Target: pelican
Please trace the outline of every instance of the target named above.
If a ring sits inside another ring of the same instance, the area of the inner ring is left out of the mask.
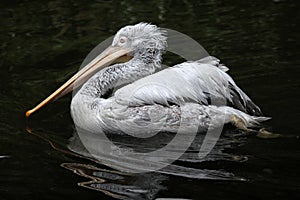
[[[72,117],[76,126],[94,133],[105,130],[114,133],[133,133],[149,135],[156,131],[176,132],[182,123],[196,125],[202,130],[210,126],[215,127],[221,126],[225,123],[231,123],[240,128],[246,128],[255,126],[269,118],[263,117],[260,109],[236,84],[227,72],[228,68],[220,63],[219,59],[210,56],[194,61],[189,61],[161,70],[162,54],[167,46],[167,37],[165,32],[155,25],[144,23],[122,27],[116,34],[111,45],[52,94],[34,108],[26,112],[26,118],[48,103],[63,96],[76,88],[81,87],[72,99],[70,108]]]

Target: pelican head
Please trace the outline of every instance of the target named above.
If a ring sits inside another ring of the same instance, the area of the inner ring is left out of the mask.
[[[112,43],[112,46],[119,47],[123,47],[131,50],[131,54],[133,57],[144,58],[144,56],[149,56],[156,55],[160,56],[162,51],[166,49],[167,43],[167,38],[165,35],[166,33],[155,25],[153,25],[146,23],[139,23],[140,24],[126,26],[120,29],[115,36]]]
[[[161,55],[163,51],[167,45],[165,32],[156,26],[146,23],[139,23],[135,25],[131,25],[124,27],[119,30],[115,36],[111,45],[99,55],[78,72],[59,88],[34,108],[26,112],[26,117],[28,117],[35,112],[45,105],[52,101],[61,97],[70,92],[74,89],[80,86],[84,83],[96,73],[102,69],[116,63],[133,62],[132,60],[137,61],[141,61],[135,66],[141,66],[140,64],[141,62],[147,64],[153,63],[153,66],[158,67],[161,61]]]

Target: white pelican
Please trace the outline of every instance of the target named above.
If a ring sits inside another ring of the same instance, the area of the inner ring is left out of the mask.
[[[59,98],[79,86],[83,85],[71,101],[71,114],[76,126],[95,133],[104,130],[115,132],[130,132],[150,134],[158,130],[176,132],[182,121],[192,124],[198,124],[200,130],[209,126],[220,126],[224,123],[232,123],[243,128],[254,126],[267,119],[249,97],[240,89],[226,72],[228,68],[221,64],[217,58],[208,57],[195,61],[188,61],[160,71],[156,72],[161,66],[162,57],[161,56],[167,45],[165,32],[156,26],[145,23],[127,26],[119,30],[115,36],[110,46],[57,90],[34,108],[26,112],[27,117],[48,103],[55,99]],[[118,89],[111,94],[113,88]]]

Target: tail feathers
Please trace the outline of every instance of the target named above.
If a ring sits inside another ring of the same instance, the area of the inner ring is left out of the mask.
[[[259,116],[263,116],[263,114],[259,107],[235,84],[229,83],[230,92],[232,97],[232,106],[250,115]]]
[[[250,115],[260,116],[264,116],[263,115],[260,109],[243,91],[235,84],[233,80],[231,80],[231,77],[228,77],[229,81],[228,80],[228,85],[230,92],[230,98],[227,98],[228,104],[228,105],[238,109]],[[218,68],[224,72],[228,72],[229,68],[222,64],[221,64],[219,59],[213,56],[208,56],[196,61],[197,63],[208,64]]]
[[[267,120],[271,119],[270,117],[260,116],[252,116],[248,114],[234,108],[226,106],[221,106],[223,107],[218,107],[219,110],[226,115],[227,119],[228,119],[227,122],[234,122],[233,117],[236,117],[236,119],[241,119],[245,126],[246,127],[259,127],[261,122],[267,121]]]

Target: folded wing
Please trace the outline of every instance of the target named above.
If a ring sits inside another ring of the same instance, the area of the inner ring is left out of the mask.
[[[261,116],[262,114],[258,106],[254,104],[252,100],[238,87],[230,76],[225,72],[229,69],[220,63],[218,59],[210,56],[197,61],[190,62],[186,62],[179,64],[138,80],[116,91],[115,96],[116,101],[121,104],[131,106],[137,106],[157,104],[168,106],[171,105],[181,105],[187,102],[195,102],[204,105],[214,105],[218,106],[227,105],[233,107],[251,115]]]

